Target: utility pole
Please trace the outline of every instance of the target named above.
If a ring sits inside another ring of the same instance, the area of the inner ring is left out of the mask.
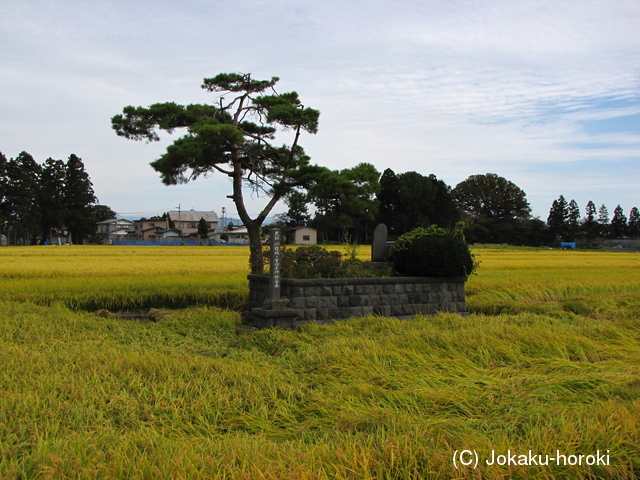
[[[222,226],[221,231],[225,232],[225,215],[226,209],[223,205],[223,207],[221,207],[222,215]]]

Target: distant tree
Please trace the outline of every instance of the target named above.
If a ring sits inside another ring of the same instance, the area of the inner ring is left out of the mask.
[[[622,238],[626,236],[628,227],[627,222],[627,218],[624,214],[622,207],[619,205],[615,208],[613,217],[610,224],[610,232],[612,237],[617,238]]]
[[[232,181],[232,199],[239,215],[247,230],[250,242],[250,265],[252,273],[263,273],[263,263],[260,227],[275,205],[293,189],[312,184],[322,168],[311,165],[298,140],[303,130],[313,134],[317,132],[319,112],[303,105],[296,92],[279,93],[274,90],[279,78],[274,76],[269,80],[254,80],[250,74],[222,73],[212,78],[204,78],[202,88],[217,95],[215,105],[179,105],[172,102],[152,105],[147,108],[128,106],[123,109],[123,114],[112,117],[112,125],[117,134],[130,139],[153,141],[159,140],[156,128],[170,132],[179,129],[186,129],[186,134],[173,142],[162,156],[150,165],[161,174],[162,182],[168,185],[186,182],[216,171],[228,176]],[[243,186],[264,194],[270,199],[255,219],[251,217],[245,204]],[[277,146],[273,144],[278,127],[292,132],[293,138],[290,145]]]
[[[630,212],[629,216],[628,225],[628,233],[631,238],[636,238],[640,237],[640,212],[637,207],[633,207]]]
[[[326,170],[317,177],[315,185],[309,189],[309,197],[315,205],[316,213],[312,224],[320,229],[325,240],[340,240],[344,230],[353,229],[356,233],[356,237],[360,235],[366,237],[369,226],[377,214],[378,202],[374,196],[379,190],[379,180],[380,175],[373,165],[366,163],[361,163],[354,167],[336,171]],[[364,238],[354,238],[358,241]]]
[[[568,229],[568,240],[574,240],[579,233],[580,229],[580,224],[581,216],[580,212],[579,207],[576,201],[572,199],[568,205],[567,211],[568,215],[567,219]]]
[[[453,190],[453,196],[463,212],[475,219],[480,218],[503,220],[526,219],[530,217],[531,209],[527,200],[525,192],[512,182],[493,173],[473,175],[461,182]]]
[[[586,207],[585,215],[586,215],[582,222],[582,229],[588,241],[592,241],[597,235],[599,230],[599,225],[596,219],[596,215],[597,211],[595,205],[593,201],[589,201]]]
[[[117,217],[117,213],[109,207],[105,205],[91,205],[90,210],[93,224],[103,221],[109,220]]]
[[[6,193],[7,201],[7,208],[9,215],[9,228],[13,229],[14,240],[20,238],[23,244],[35,244],[38,236],[41,232],[41,218],[39,200],[41,166],[35,161],[31,155],[23,151],[14,159],[9,160],[6,167],[7,177]]]
[[[308,195],[298,190],[293,190],[285,197],[284,201],[289,207],[287,213],[276,215],[284,225],[290,228],[305,225],[310,221],[310,216],[308,208],[309,200]]]
[[[398,174],[387,168],[380,178],[380,191],[377,197],[380,205],[378,217],[378,221],[384,223],[388,228],[391,235],[395,236],[405,233],[418,227],[427,227],[434,224],[447,228],[453,227],[460,218],[460,213],[453,198],[450,187],[433,175],[425,176],[416,172],[409,172]]]
[[[608,237],[610,232],[609,233],[610,228],[609,222],[610,222],[608,210],[606,206],[603,203],[598,210],[598,216],[597,221],[600,235],[604,237]]]
[[[59,230],[64,226],[65,214],[66,214],[64,198],[65,192],[65,181],[66,175],[64,162],[60,160],[55,160],[49,157],[45,162],[42,169],[40,181],[39,197],[39,201],[41,216],[41,237],[43,241],[52,241],[53,233],[54,229]]]
[[[380,186],[380,190],[377,196],[379,203],[378,221],[386,224],[390,231],[396,230],[394,224],[400,201],[399,199],[400,189],[398,178],[393,169],[386,168],[379,180]]]
[[[547,224],[552,235],[557,239],[566,239],[569,231],[569,209],[568,204],[563,195],[560,195],[558,199],[553,201],[547,220]]]
[[[8,235],[7,229],[10,221],[10,217],[11,207],[8,196],[9,180],[8,161],[5,156],[5,155],[0,152],[0,234]]]
[[[92,205],[96,203],[97,199],[94,194],[93,187],[88,174],[85,170],[82,160],[73,153],[69,157],[65,167],[65,190],[64,194],[65,218],[65,222],[71,236],[73,244],[82,244],[84,237],[95,232],[96,226],[92,216]]]
[[[201,240],[206,240],[208,237],[209,229],[208,225],[206,221],[202,216],[197,225],[198,236],[199,236]]]

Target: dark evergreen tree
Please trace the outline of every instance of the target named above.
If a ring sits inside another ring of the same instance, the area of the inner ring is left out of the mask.
[[[624,214],[622,207],[619,205],[615,208],[613,217],[610,224],[610,233],[613,238],[623,238],[626,236],[628,227],[627,222],[627,218]]]
[[[74,154],[71,154],[66,164],[65,173],[65,192],[64,196],[65,216],[65,222],[71,236],[72,244],[82,244],[85,237],[94,233],[96,228],[92,215],[92,207],[97,201],[89,176],[85,170],[82,160]]]
[[[337,171],[327,170],[316,178],[316,183],[309,191],[309,197],[313,202],[316,208],[316,215],[312,223],[319,231],[324,241],[341,241],[346,230],[356,242],[365,242],[378,210],[378,202],[375,196],[379,189],[379,173],[372,164],[362,163],[354,167]]]
[[[589,201],[586,207],[585,215],[586,215],[582,222],[582,230],[587,239],[588,242],[592,242],[598,234],[599,230],[599,225],[597,221],[596,216],[597,210],[593,201]]]
[[[561,240],[567,239],[569,228],[569,211],[568,204],[563,195],[561,195],[558,199],[553,201],[547,221],[550,232],[556,240],[562,239]]]
[[[640,212],[637,207],[633,207],[630,212],[629,216],[628,225],[628,235],[632,238],[636,238],[640,237]]]
[[[198,235],[201,241],[201,243],[208,238],[209,229],[208,225],[206,221],[202,216],[197,225],[197,227]]]
[[[289,206],[288,211],[284,214],[279,216],[284,225],[290,228],[306,225],[311,219],[308,208],[309,199],[307,194],[298,190],[293,190],[285,197],[285,203]]]
[[[576,201],[572,199],[568,205],[567,211],[568,215],[567,220],[568,233],[567,238],[568,240],[573,241],[579,233],[580,229],[580,223],[581,217],[579,207]]]
[[[379,204],[378,219],[378,223],[383,223],[387,226],[389,231],[393,234],[397,228],[396,224],[397,212],[400,201],[399,202],[400,189],[398,177],[392,169],[387,168],[383,173],[379,180],[380,184],[380,191],[377,196]]]
[[[598,217],[597,219],[599,232],[602,237],[608,237],[610,232],[610,221],[608,211],[606,205],[602,204],[598,210]]]
[[[53,241],[54,230],[60,231],[64,225],[65,215],[66,214],[64,205],[65,181],[66,175],[64,162],[60,160],[55,160],[49,157],[44,163],[40,180],[40,187],[39,191],[40,195],[39,201],[41,216],[41,237],[43,241]]]
[[[94,224],[103,221],[109,220],[117,217],[117,213],[109,207],[105,205],[91,205],[90,208],[92,218]],[[152,218],[153,221],[156,218]]]
[[[15,243],[28,244],[35,244],[41,231],[40,225],[41,221],[39,198],[41,167],[35,161],[31,155],[23,151],[15,159],[11,159],[7,165],[7,179],[6,194],[8,199],[7,204],[9,215],[9,221],[8,228],[12,229],[12,233]]]
[[[4,155],[0,151],[0,234],[3,235],[8,236],[8,228],[10,220],[10,211],[11,209],[8,194],[9,180],[8,161]]]
[[[460,218],[460,213],[451,193],[451,188],[434,175],[424,176],[416,172],[408,172],[395,175],[392,169],[386,169],[380,180],[380,193],[376,196],[380,204],[379,210],[378,221],[387,225],[391,236],[397,236],[419,227],[427,227],[434,224],[446,228],[452,228]]]

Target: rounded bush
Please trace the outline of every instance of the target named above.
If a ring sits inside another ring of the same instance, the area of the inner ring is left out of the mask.
[[[452,233],[436,227],[429,228],[419,228],[401,236],[391,248],[389,253],[395,272],[400,275],[407,276],[427,276],[442,277],[469,276],[477,266],[472,253],[460,232]]]

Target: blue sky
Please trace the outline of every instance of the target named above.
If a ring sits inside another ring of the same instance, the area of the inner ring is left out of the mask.
[[[200,89],[202,79],[223,72],[251,72],[256,79],[280,76],[279,91],[297,90],[304,104],[321,111],[319,134],[302,138],[302,144],[315,163],[337,169],[368,161],[378,168],[434,174],[452,186],[477,173],[496,173],[518,184],[525,192],[535,214],[546,220],[552,202],[561,194],[578,202],[582,212],[589,199],[612,210],[620,203],[627,215],[633,206],[640,206],[640,5],[637,0],[529,0],[398,0],[394,2],[333,0],[314,2],[290,0],[129,1],[31,0],[23,2],[0,0],[0,151],[10,158],[25,149],[41,162],[49,157],[66,159],[71,152],[83,158],[100,202],[127,216],[158,214],[176,207],[233,212],[228,179],[217,176],[174,187],[164,187],[149,164],[163,152],[170,138],[153,145],[118,138],[110,127],[110,118],[127,105],[148,105],[155,102],[210,103],[213,96]],[[250,211],[258,212],[265,199],[253,199]]]

